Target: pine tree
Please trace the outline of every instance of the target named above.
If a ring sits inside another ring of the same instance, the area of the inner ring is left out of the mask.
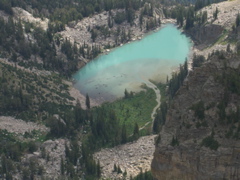
[[[126,99],[129,98],[129,91],[128,93],[127,89],[125,89],[124,94],[126,96],[124,96]]]
[[[118,169],[116,163],[114,163],[114,167],[113,172],[117,172]]]
[[[159,131],[160,124],[159,121],[158,116],[156,116],[153,123],[153,133],[157,134]]]
[[[240,14],[238,12],[236,19],[236,26],[237,28],[240,24]]]
[[[138,138],[139,134],[139,127],[137,123],[135,123],[134,129],[133,136],[137,136]]]
[[[218,17],[218,15],[219,11],[217,7],[216,8],[216,9],[214,13],[213,14],[214,19],[215,21]]]
[[[87,93],[86,98],[86,105],[87,109],[90,109],[90,99]]]
[[[118,174],[122,173],[122,171],[119,165],[118,164],[117,171]]]
[[[97,168],[97,177],[100,178],[101,176],[101,169],[99,160],[98,159]]]
[[[61,174],[64,175],[64,168],[65,170],[63,158],[61,156]]]

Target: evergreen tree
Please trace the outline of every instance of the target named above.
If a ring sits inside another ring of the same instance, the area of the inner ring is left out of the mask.
[[[117,171],[118,174],[122,173],[122,171],[119,165],[118,164]]]
[[[155,134],[159,133],[160,128],[159,117],[160,119],[159,114],[159,112],[155,118],[154,117],[153,126],[153,133]]]
[[[117,172],[118,169],[116,163],[114,163],[114,167],[113,172]]]
[[[87,109],[90,109],[90,99],[87,93],[86,98],[86,105]]]
[[[179,146],[179,142],[177,136],[176,139],[173,135],[171,143],[172,146]]]
[[[64,162],[62,156],[61,159],[61,173],[63,176],[65,171],[64,168],[65,170],[64,166]]]
[[[192,64],[193,68],[198,67],[200,67],[206,60],[204,56],[200,55],[198,55],[194,54],[193,59],[193,63]]]
[[[219,11],[217,7],[216,8],[216,9],[214,13],[213,14],[214,19],[215,21],[218,17],[218,15]]]
[[[188,10],[187,10],[186,25],[185,27],[186,29],[187,30],[193,27],[194,27],[194,23],[195,17],[194,9],[191,7],[190,6]]]
[[[98,35],[98,33],[96,29],[92,29],[91,32],[91,37],[93,42],[95,42],[96,39]]]
[[[231,46],[232,45],[228,44],[226,50],[227,52],[231,52]]]
[[[99,160],[98,159],[97,168],[97,177],[100,178],[101,176],[101,169]]]
[[[134,129],[133,136],[138,137],[139,135],[139,127],[137,123],[135,123]]]
[[[207,20],[208,16],[207,11],[204,11],[201,18],[201,24],[204,24]]]
[[[124,96],[126,99],[130,97],[128,96],[130,96],[128,91],[126,90],[128,89],[125,89],[124,94]]]
[[[237,28],[240,24],[240,14],[238,12],[236,19],[236,26]]]
[[[139,17],[139,22],[141,27],[142,27],[143,21],[143,11],[141,11]]]

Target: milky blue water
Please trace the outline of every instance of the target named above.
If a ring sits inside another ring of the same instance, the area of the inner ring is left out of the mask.
[[[110,101],[123,96],[125,89],[136,92],[140,90],[144,80],[149,79],[156,81],[165,81],[167,76],[170,76],[173,70],[177,68],[179,64],[183,64],[189,53],[191,46],[190,39],[183,34],[173,25],[169,24],[158,31],[148,35],[141,40],[130,43],[115,49],[108,53],[100,56],[90,62],[76,73],[73,77],[76,83],[73,85],[84,95],[88,93],[90,97],[99,101]]]

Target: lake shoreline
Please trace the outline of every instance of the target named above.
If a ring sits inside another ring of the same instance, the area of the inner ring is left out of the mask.
[[[75,79],[74,87],[80,90],[81,94],[87,94],[100,104],[104,102],[114,101],[114,100],[124,96],[124,90],[126,89],[129,91],[138,92],[142,83],[138,76],[141,74],[145,79],[160,78],[165,81],[167,75],[170,76],[172,71],[172,67],[177,67],[181,64],[183,64],[189,53],[189,49],[192,45],[189,39],[179,31],[177,25],[167,23],[158,28],[153,31],[146,33],[144,37],[139,41],[133,41],[122,46],[113,49],[107,54],[103,53],[83,67],[72,77]]]
[[[172,24],[177,27],[176,20],[172,19],[163,19],[160,27],[158,27],[149,31],[145,32],[142,31],[137,33],[131,40],[123,44],[121,44],[117,46],[110,49],[106,49],[96,57],[94,59],[90,60],[84,60],[84,64],[80,67],[78,71],[88,64],[89,62],[93,61],[99,57],[100,56],[105,55],[124,45],[128,44],[141,40],[147,36],[160,30],[166,26],[168,24]],[[85,101],[85,97],[86,95],[81,92],[81,91],[74,87],[74,85],[76,82],[75,80],[71,80],[72,85],[71,92],[70,91],[71,96],[75,98],[76,99],[75,104],[77,100],[79,100],[83,108],[86,109]],[[100,106],[101,104],[110,102],[110,103],[118,100],[124,97],[124,91],[122,97],[118,98],[112,98],[112,100],[108,101],[104,100],[100,100],[103,98],[101,97],[97,99],[94,99],[90,97],[91,104],[91,108],[92,107]],[[143,91],[145,90],[143,89],[142,89]],[[139,38],[140,37],[142,38]]]

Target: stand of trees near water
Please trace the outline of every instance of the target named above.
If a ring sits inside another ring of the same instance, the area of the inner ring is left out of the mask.
[[[177,92],[180,87],[182,86],[183,82],[187,76],[188,74],[188,68],[187,59],[184,64],[185,65],[180,65],[178,71],[173,73],[171,79],[167,81],[166,85],[162,85],[160,86],[161,96],[161,102],[160,109],[157,113],[154,119],[153,123],[153,127],[152,131],[156,134],[160,132],[161,126],[165,124],[167,112],[168,112],[168,106],[170,102],[173,98]]]
[[[78,63],[80,59],[78,58],[81,56],[91,59],[97,56],[100,52],[100,48],[95,45],[89,46],[85,44],[79,47],[75,44],[70,43],[68,39],[60,40],[60,36],[54,35],[55,31],[55,28],[58,28],[57,25],[53,25],[49,24],[49,27],[47,31],[35,26],[30,23],[24,23],[24,29],[22,22],[19,20],[18,22],[14,22],[12,18],[10,17],[7,22],[0,18],[0,34],[1,32],[0,41],[0,57],[8,57],[10,54],[10,61],[15,62],[22,66],[29,67],[37,67],[38,69],[42,69],[56,71],[63,75],[67,77],[71,76],[73,72],[77,71]],[[39,63],[37,60],[40,56],[42,63]],[[24,38],[27,34],[28,39]],[[86,53],[83,48],[87,49]]]
[[[146,23],[146,29],[149,30],[161,24],[160,19],[153,18],[154,8],[161,8],[159,2],[144,0],[145,1],[136,0],[116,1],[105,0],[101,1],[95,0],[89,1],[69,0],[65,1],[61,0],[51,1],[47,1],[43,0],[39,1],[32,0],[28,1],[24,0],[0,0],[0,9],[13,16],[12,7],[21,7],[26,10],[30,7],[35,17],[48,17],[50,20],[46,31],[29,22],[15,21],[10,16],[8,20],[0,19],[0,57],[11,57],[10,60],[17,63],[22,66],[55,71],[66,77],[70,77],[73,73],[77,71],[78,65],[82,58],[91,59],[95,58],[101,51],[101,46],[85,44],[79,46],[75,43],[72,44],[68,39],[64,39],[56,33],[64,30],[66,24],[72,21],[76,21],[102,11],[108,11],[108,27],[95,27],[90,30],[93,43],[100,33],[107,37],[111,31],[107,30],[113,26],[113,21],[117,24],[127,21],[132,25],[136,17],[135,12],[140,10],[139,21],[141,27],[143,24],[143,16],[148,16],[149,18]],[[177,19],[178,25],[189,29],[195,25],[205,23],[208,15],[205,11],[196,16],[196,10],[211,3],[218,2],[218,0],[214,1],[209,0],[205,1],[200,0],[194,1],[166,1],[162,0],[163,7],[163,12],[165,16]],[[131,32],[118,28],[115,34],[116,44],[122,43],[131,39]],[[115,9],[125,9],[121,13],[120,11],[113,15],[111,11]],[[195,6],[186,7],[190,3],[195,3]],[[215,10],[215,17],[217,18],[218,9]],[[174,8],[167,8],[171,5],[175,5]],[[184,20],[186,20],[186,24],[184,26]],[[147,6],[145,3],[151,3]],[[39,57],[41,61],[39,64]],[[237,20],[237,26],[239,24]]]

